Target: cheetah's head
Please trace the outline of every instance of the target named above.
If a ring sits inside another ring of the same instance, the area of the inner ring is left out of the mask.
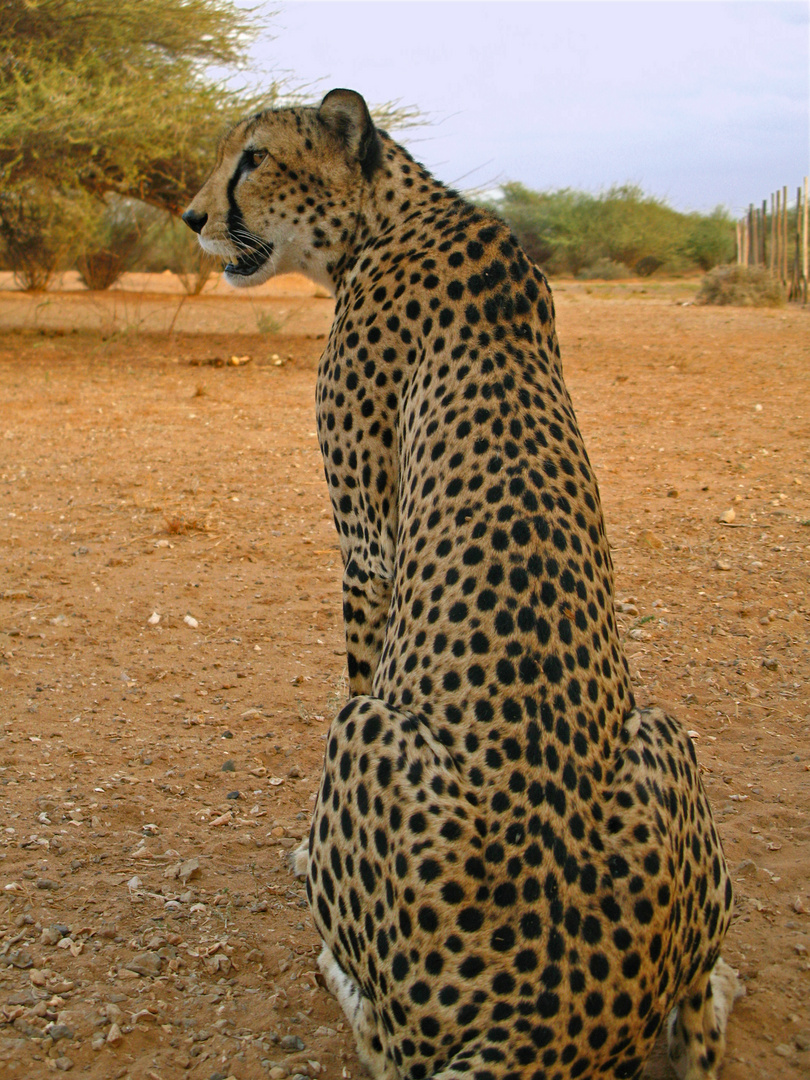
[[[336,89],[327,94],[318,108],[287,108],[262,112],[237,124],[220,142],[215,168],[182,217],[197,235],[204,250],[226,260],[225,279],[234,286],[256,285],[279,273],[298,271],[331,289],[333,282],[331,272],[356,230],[357,210],[364,185],[370,181],[381,160],[380,142],[364,99],[352,90]]]

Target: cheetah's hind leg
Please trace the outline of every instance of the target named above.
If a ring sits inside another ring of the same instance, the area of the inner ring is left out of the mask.
[[[692,992],[683,998],[670,1014],[667,1026],[669,1059],[680,1080],[715,1080],[725,1050],[725,1034],[729,1015],[736,999],[744,994],[745,990],[733,968],[720,958],[709,975],[705,975]]]
[[[335,959],[328,945],[324,944],[318,958],[318,966],[328,989],[338,1001],[352,1028],[355,1037],[359,1058],[375,1080],[394,1080],[397,1076],[393,1063],[385,1057],[377,1031],[377,1024],[369,1002],[352,978],[344,972]]]
[[[305,879],[308,873],[309,857],[309,840],[307,836],[300,844],[290,851],[288,858],[288,862],[289,868],[295,878]]]

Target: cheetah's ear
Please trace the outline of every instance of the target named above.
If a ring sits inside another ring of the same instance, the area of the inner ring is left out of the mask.
[[[380,142],[366,103],[362,96],[355,91],[337,88],[331,91],[325,96],[318,110],[318,118],[343,144],[349,157],[359,161],[365,178],[370,179],[381,160],[381,151]]]

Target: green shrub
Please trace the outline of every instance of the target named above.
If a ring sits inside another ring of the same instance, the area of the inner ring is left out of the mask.
[[[691,225],[683,246],[684,253],[691,262],[706,271],[720,265],[729,263],[735,253],[735,241],[733,233],[732,223],[726,211],[719,206],[711,215],[704,217],[696,214],[690,215]]]
[[[125,273],[137,264],[159,212],[134,199],[122,198],[111,194],[106,196],[98,212],[86,230],[86,240],[76,262],[77,269],[84,284],[91,290],[107,290]]]
[[[767,307],[779,307],[786,303],[786,295],[783,286],[762,267],[747,267],[736,265],[714,267],[704,278],[694,302],[702,304]]]
[[[14,274],[15,282],[26,291],[43,291],[56,275],[69,267],[75,258],[77,238],[81,233],[85,219],[85,207],[81,198],[71,199],[42,185],[30,184],[21,189],[0,193],[0,239],[3,249],[3,262]]]
[[[643,276],[661,267],[671,273],[699,267],[707,268],[733,254],[733,226],[724,211],[718,210],[708,217],[697,214],[682,214],[631,185],[616,186],[597,196],[568,189],[552,192],[534,192],[514,182],[502,187],[502,199],[490,206],[509,224],[529,256],[549,273],[579,275],[593,267],[611,263],[632,267]]]

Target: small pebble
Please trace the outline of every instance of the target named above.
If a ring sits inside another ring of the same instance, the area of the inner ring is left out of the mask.
[[[145,977],[159,975],[163,962],[162,958],[156,952],[145,952],[136,955],[125,967],[125,970],[131,971]]]
[[[774,1053],[784,1058],[789,1058],[793,1057],[794,1051],[790,1045],[782,1043],[783,1044],[777,1044],[774,1048]]]
[[[235,762],[231,759],[227,759],[221,767],[221,771],[230,772],[236,772],[236,767]]]
[[[46,1031],[47,1035],[55,1042],[65,1038],[70,1039],[74,1038],[74,1032],[66,1024],[55,1023],[47,1026]]]
[[[241,798],[240,792],[237,790],[233,790],[235,791],[228,792],[226,798],[229,800],[237,800]]]
[[[67,1072],[71,1070],[74,1064],[71,1058],[66,1056],[61,1056],[56,1058],[54,1064],[58,1070]]]
[[[111,1023],[121,1024],[120,1023],[123,1017],[123,1012],[117,1004],[110,1002],[105,1007],[104,1011],[107,1018]]]
[[[5,959],[6,963],[14,967],[21,969],[33,968],[33,958],[30,952],[24,948],[17,950],[13,950],[6,954]]]
[[[121,1030],[117,1023],[112,1023],[106,1038],[106,1043],[111,1046],[115,1046],[119,1045],[123,1038]]]
[[[182,863],[179,868],[177,876],[184,885],[190,880],[200,875],[200,864],[198,858],[192,858]]]
[[[300,1051],[305,1049],[305,1044],[298,1035],[285,1035],[280,1040],[280,1045],[284,1050],[291,1051]]]

